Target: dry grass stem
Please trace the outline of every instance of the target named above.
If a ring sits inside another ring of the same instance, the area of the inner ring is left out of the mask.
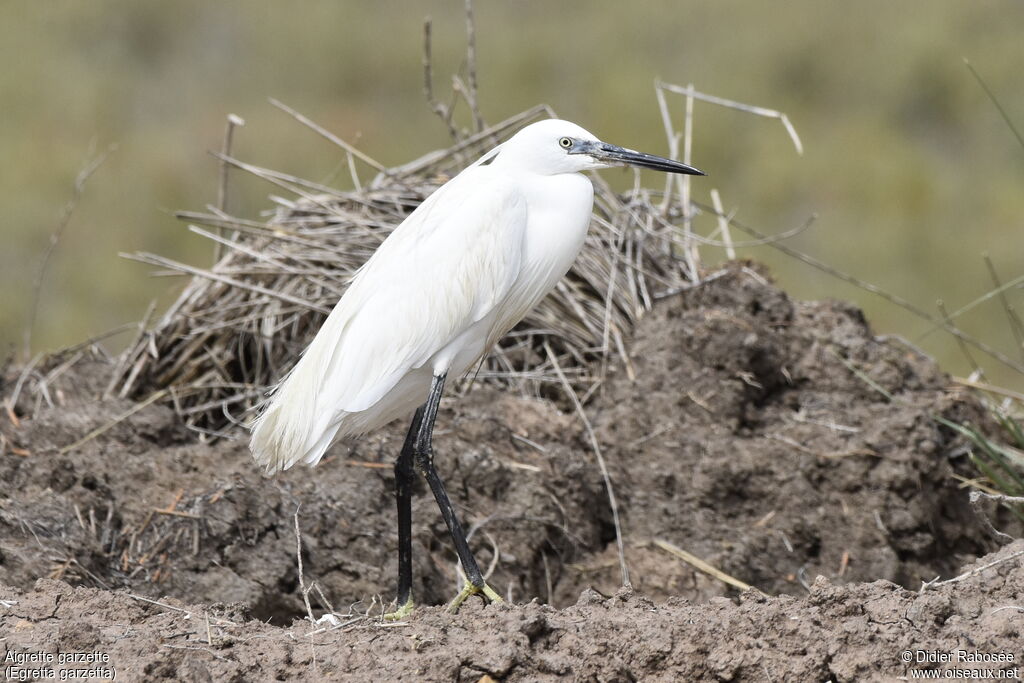
[[[472,5],[472,0],[465,0],[464,9],[465,13],[467,34],[466,55],[467,87],[463,93],[472,115],[476,132],[484,131],[485,125],[479,109],[478,99],[476,51],[476,40],[475,23]]]
[[[700,558],[663,539],[656,539],[654,542],[658,547],[689,564],[700,571],[742,591],[750,590],[752,586],[735,578],[716,568]]]
[[[993,262],[988,253],[986,251],[982,256],[994,286],[994,292],[998,293],[1000,303],[1007,317],[1007,321],[1015,342],[1016,346],[1024,357],[1024,325],[1006,296],[1006,292]]]
[[[975,379],[984,378],[984,373],[971,353],[964,340],[960,337],[956,337],[956,342],[962,354],[966,359],[968,364],[972,369],[971,379]],[[947,325],[951,325],[951,319],[942,299],[936,300],[936,307],[942,317],[942,319]]]
[[[380,172],[387,172],[386,167],[356,148],[314,122],[310,119],[283,103],[273,98],[269,98],[269,102],[277,108],[290,115],[298,121],[342,149]]]
[[[1001,543],[1009,543],[1013,541],[1013,537],[995,528],[988,516],[981,507],[980,502],[982,498],[996,501],[1005,504],[1024,504],[1024,497],[1009,496],[1002,494],[993,492],[989,493],[975,489],[970,491],[969,496],[969,502],[976,517],[988,533],[995,539]]]
[[[967,378],[953,377],[952,380],[958,384],[1001,396],[1012,399],[1019,402],[1024,403],[1024,393],[1017,392],[1006,388]]]
[[[81,438],[69,445],[62,447],[58,452],[63,455],[78,448],[94,438],[102,434],[146,407],[152,403],[162,398],[167,394],[169,390],[165,389],[154,393],[145,400],[136,404],[131,408],[100,427],[93,430]]]
[[[117,146],[110,146],[102,153],[87,162],[77,175],[74,184],[71,198],[66,202],[61,211],[57,227],[51,235],[39,266],[33,283],[31,304],[29,308],[29,317],[24,331],[23,346],[24,361],[28,359],[31,353],[31,341],[32,335],[38,315],[42,291],[43,282],[52,256],[70,221],[71,217],[81,198],[88,180],[105,161]]]
[[[798,154],[803,154],[803,146],[795,128],[790,121],[787,115],[781,112],[763,107],[751,105],[703,93],[695,90],[692,84],[685,87],[658,81],[656,87],[690,98],[764,117],[778,119],[785,128]]]
[[[993,289],[948,314],[949,321],[953,321],[969,311],[997,296],[1003,297],[1005,292],[1011,289],[1024,286],[1024,274],[1005,283],[999,284]],[[919,337],[922,338],[939,329],[944,329],[944,325],[937,323]]]
[[[1018,558],[1024,555],[1024,550],[1020,550],[975,568],[956,577],[950,579],[939,581],[937,578],[928,582],[922,582],[922,586],[920,592],[946,585],[959,582],[995,566]]]
[[[225,161],[221,161],[217,200],[217,209],[222,213],[227,212],[228,194],[228,185],[230,170],[229,164]],[[234,114],[228,114],[227,119],[221,153],[225,157],[231,157],[231,152],[235,127],[245,126],[245,120]],[[222,254],[222,244],[215,244],[214,261],[220,260]]]
[[[207,439],[233,435],[245,424],[267,389],[287,372],[349,284],[349,280],[388,235],[421,201],[461,167],[524,124],[553,113],[543,104],[456,140],[450,146],[390,170],[283,104],[273,103],[378,172],[374,181],[349,190],[331,188],[215,154],[222,162],[263,179],[292,196],[276,198],[277,208],[261,220],[237,218],[217,209],[178,213],[193,232],[221,246],[221,258],[210,268],[186,264],[154,254],[138,253],[127,256],[169,273],[191,276],[178,298],[154,324],[142,326],[125,352],[117,360],[108,393],[143,400],[166,388],[184,422]],[[522,395],[561,398],[571,404],[565,383],[583,403],[600,388],[602,375],[613,357],[625,361],[625,340],[652,303],[664,293],[682,291],[690,285],[689,273],[673,247],[673,234],[681,233],[679,196],[668,197],[671,208],[667,218],[651,200],[663,201],[664,193],[644,191],[621,197],[597,178],[595,220],[579,259],[559,286],[507,336],[481,367],[477,381],[498,385]],[[565,381],[560,378],[545,347],[553,352]]]
[[[627,587],[631,586],[628,568],[625,558],[624,544],[618,507],[612,483],[598,440],[584,409],[575,392],[564,374],[556,356],[549,346],[545,343],[545,349],[556,373],[565,388],[586,431],[601,472],[606,488],[613,519],[622,585]]]
[[[736,260],[736,255],[735,246],[732,240],[729,223],[731,216],[726,216],[723,207],[719,193],[717,189],[713,188],[710,193],[719,225],[719,230],[722,236],[727,258],[731,260]]]
[[[835,278],[849,283],[873,294],[932,324],[984,353],[1009,368],[1024,374],[1024,364],[1014,360],[991,345],[964,332],[954,325],[928,312],[904,298],[893,294],[879,287],[831,266],[780,241],[774,240],[768,235],[752,227],[733,219],[729,220],[731,226],[757,238],[773,248]],[[962,310],[950,313],[950,320],[954,319]],[[985,298],[993,296],[994,292],[989,292]],[[1024,281],[1024,275],[1017,280]],[[1007,288],[1011,283],[1002,286]]]
[[[302,557],[302,538],[299,523],[299,510],[301,506],[297,506],[294,515],[294,527],[296,539],[296,554],[298,578],[302,597],[309,621],[315,624],[317,622],[313,614],[309,598],[309,594],[312,588],[307,588],[304,578],[304,573]]]

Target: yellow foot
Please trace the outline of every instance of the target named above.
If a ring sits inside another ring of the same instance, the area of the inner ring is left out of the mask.
[[[387,621],[401,621],[410,615],[414,608],[414,602],[411,596],[405,604],[399,607],[396,611],[384,614],[383,619]]]
[[[478,587],[469,582],[467,582],[461,591],[452,601],[448,607],[448,611],[452,613],[456,613],[464,601],[471,596],[476,594],[480,594],[488,601],[493,603],[495,602],[499,603],[503,601],[501,597],[485,583],[482,587]]]

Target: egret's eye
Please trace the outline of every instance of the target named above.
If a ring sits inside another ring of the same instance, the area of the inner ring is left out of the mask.
[[[559,141],[560,146],[565,149],[570,149],[573,145],[573,140],[568,137],[562,137]]]

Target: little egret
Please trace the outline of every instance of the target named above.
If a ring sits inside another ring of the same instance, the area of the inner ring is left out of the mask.
[[[432,194],[393,231],[359,271],[298,362],[274,390],[252,426],[251,448],[254,459],[269,475],[300,462],[315,466],[336,439],[359,435],[412,412],[412,422],[394,467],[398,520],[398,610],[388,616],[401,619],[412,610],[411,493],[415,468],[426,478],[441,512],[468,581],[449,606],[454,611],[473,593],[498,602],[501,597],[485,582],[433,462],[432,433],[446,378],[465,374],[556,285],[573,263],[584,242],[593,206],[593,184],[582,172],[623,164],[673,173],[704,175],[698,169],[672,160],[604,143],[576,124],[555,119],[533,123],[487,153]]]

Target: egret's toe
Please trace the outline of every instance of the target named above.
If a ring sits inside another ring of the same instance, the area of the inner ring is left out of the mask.
[[[460,592],[451,602],[448,607],[448,611],[455,614],[461,606],[463,602],[471,596],[479,594],[486,600],[493,603],[499,603],[503,602],[502,598],[488,585],[485,583],[481,586],[477,586],[467,581],[463,588]]]
[[[387,621],[401,621],[410,615],[414,609],[414,600],[410,597],[407,601],[393,612],[387,613],[383,615],[383,619]]]

